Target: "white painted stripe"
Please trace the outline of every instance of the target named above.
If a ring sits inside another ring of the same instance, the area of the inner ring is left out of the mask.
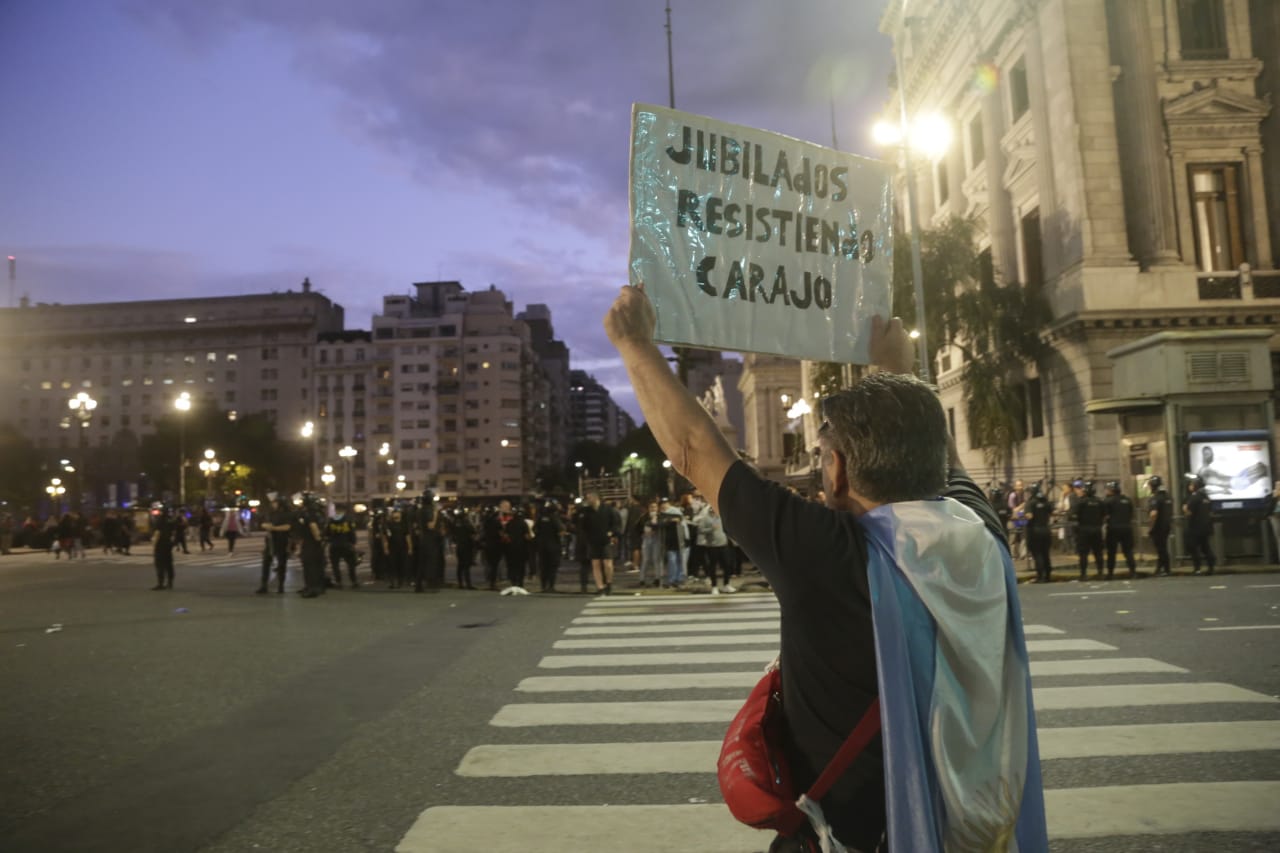
[[[1146,684],[1032,688],[1036,711],[1142,706],[1186,704],[1231,703],[1276,703],[1280,701],[1269,696],[1225,683],[1167,683],[1163,684]]]
[[[1069,596],[1109,595],[1112,594],[1135,594],[1137,590],[1127,589],[1125,590],[1090,590],[1075,592],[1070,592],[1050,593],[1050,597]]]
[[[690,596],[680,595],[649,595],[640,597],[644,606],[661,607],[676,607],[706,605],[724,607],[731,607],[741,603],[750,603],[768,601],[776,602],[776,597],[771,594],[747,593],[737,593],[729,595],[715,596],[698,594]],[[620,596],[606,599],[595,599],[585,606],[589,610],[637,606],[637,596]]]
[[[552,669],[591,667],[656,666],[710,664],[767,664],[777,656],[777,646],[770,649],[718,651],[575,655],[554,655],[544,657],[538,664],[539,668]]]
[[[522,679],[515,689],[519,692],[583,692],[635,690],[639,691],[710,688],[751,688],[758,682],[763,674],[760,668],[741,672],[672,673],[635,675],[536,676]]]
[[[1241,721],[1057,728],[1038,728],[1040,754],[1043,760],[1095,757],[1280,750],[1280,721]]]
[[[617,702],[519,703],[504,705],[490,722],[496,726],[585,725],[722,722],[729,721],[741,706],[741,697],[731,699]],[[1067,710],[1185,704],[1233,703],[1276,703],[1280,701],[1270,696],[1223,683],[1176,683],[1064,687],[1032,688],[1037,711]]]
[[[1280,584],[1255,584],[1251,585],[1246,585],[1246,588],[1257,589],[1280,588]]]
[[[683,773],[715,773],[721,745],[719,740],[698,741],[573,744],[501,745],[482,745],[469,750],[456,771],[458,775],[477,777],[516,777],[612,774]]]
[[[658,625],[675,624],[695,619],[701,622],[736,621],[756,619],[778,621],[778,607],[762,608],[745,611],[735,611],[728,613],[661,613],[645,616],[580,616],[573,620],[573,625]]]
[[[1026,647],[1028,652],[1088,651],[1115,651],[1116,647],[1092,640],[1084,639],[1067,639],[1063,640],[1026,640]]]
[[[576,649],[670,648],[694,646],[709,646],[769,644],[776,647],[779,643],[778,631],[765,630],[754,634],[742,634],[697,636],[606,638],[557,640],[553,645],[553,649]]]
[[[395,849],[397,853],[529,853],[533,851],[609,851],[613,853],[644,853],[695,849],[701,853],[739,853],[766,848],[773,836],[737,822],[722,803],[693,805],[565,806],[435,806],[423,812]]]
[[[1030,670],[1033,677],[1045,677],[1075,675],[1094,675],[1134,673],[1185,673],[1189,670],[1149,658],[1102,658],[1095,659],[1030,661]]]
[[[1268,625],[1234,626],[1226,626],[1201,628],[1197,629],[1204,632],[1219,631],[1263,630],[1273,630],[1280,629],[1280,624],[1270,624]]]
[[[455,772],[466,777],[514,777],[672,773],[714,773],[722,743],[718,740],[631,743],[483,745],[470,749]],[[1135,756],[1280,750],[1280,721],[1223,722],[1057,728],[1040,728],[1038,733],[1041,760],[1053,760],[1116,756]]]
[[[515,689],[520,692],[559,692],[638,691],[710,688],[749,688],[756,684],[762,673],[759,668],[736,672],[667,673],[657,674],[555,676],[536,676],[523,679]],[[1109,658],[1103,659],[1048,661],[1031,661],[1032,677],[1044,677],[1078,675],[1104,675],[1138,673],[1186,673],[1185,669],[1150,658]],[[762,654],[747,662],[766,662],[773,658]],[[706,662],[698,655],[699,662]]]
[[[1066,631],[1045,625],[1031,624],[1033,625],[1024,625],[1024,635],[1062,635]]]
[[[752,630],[769,630],[776,634],[780,628],[780,622],[776,617],[754,621],[691,623],[684,622],[650,625],[597,626],[569,627],[565,629],[565,635],[618,635],[672,633],[705,633]]]
[[[723,700],[698,700],[631,702],[541,703],[509,704],[501,707],[489,723],[494,726],[509,727],[577,725],[611,725],[693,723],[717,723],[729,721],[742,705],[742,698]]]
[[[1046,790],[1045,795],[1049,835],[1054,838],[1065,838],[1160,834],[1169,835],[1197,832],[1280,832],[1280,781],[1244,782],[1183,783]],[[1148,850],[1156,845],[1139,845]]]

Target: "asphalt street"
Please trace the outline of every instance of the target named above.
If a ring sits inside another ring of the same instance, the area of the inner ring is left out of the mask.
[[[514,597],[452,589],[423,595],[368,586],[307,601],[293,594],[257,596],[257,541],[249,538],[236,553],[178,555],[176,590],[153,591],[149,554],[56,561],[43,553],[0,557],[0,851],[362,851],[763,850],[767,837],[735,824],[721,805],[713,765],[725,724],[776,647],[777,605],[768,594],[591,597],[569,594]],[[1198,577],[1020,586],[1032,656],[1054,851],[1280,850],[1280,653],[1280,574],[1249,571]],[[578,589],[567,568],[560,586]],[[632,594],[624,574],[615,589]]]

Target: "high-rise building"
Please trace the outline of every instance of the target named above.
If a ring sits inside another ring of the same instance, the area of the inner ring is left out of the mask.
[[[530,304],[516,317],[527,325],[530,331],[532,348],[539,360],[548,385],[545,402],[548,428],[546,432],[545,453],[552,467],[563,469],[568,461],[571,439],[570,430],[564,427],[570,422],[569,400],[570,396],[570,381],[569,350],[565,344],[555,338],[550,308],[544,304]]]
[[[627,412],[616,405],[607,389],[585,371],[572,369],[570,377],[570,430],[573,444],[585,441],[615,446],[634,426],[634,421]]]

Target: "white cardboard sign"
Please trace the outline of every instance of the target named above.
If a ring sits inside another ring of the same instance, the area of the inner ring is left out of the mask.
[[[631,229],[630,280],[643,282],[657,312],[656,341],[669,344],[772,354],[821,361],[867,363],[871,317],[890,316],[892,269],[892,193],[887,164],[772,133],[655,106],[633,105],[630,180]]]

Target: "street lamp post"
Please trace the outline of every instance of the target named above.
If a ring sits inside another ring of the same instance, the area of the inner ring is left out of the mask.
[[[315,443],[314,439],[315,431],[315,426],[313,422],[309,420],[303,424],[300,430],[301,437],[308,442],[309,456],[307,471],[307,490],[313,489],[313,478],[316,461],[315,456]]]
[[[50,485],[46,487],[45,491],[49,496],[55,510],[55,515],[60,511],[61,497],[66,491],[60,478],[51,478]]]
[[[205,493],[205,499],[206,503],[211,499],[211,479],[221,467],[217,460],[215,451],[207,448],[204,452],[204,457],[199,464],[200,470],[204,473],[206,486]]]
[[[346,503],[349,508],[351,504],[352,488],[352,461],[359,451],[350,445],[346,445],[338,451],[339,455],[345,462],[345,487]]]
[[[320,478],[326,489],[330,501],[332,497],[332,486],[336,479],[336,475],[333,472],[333,466],[329,464],[325,464]]]
[[[73,497],[73,505],[78,510],[83,509],[84,473],[87,461],[87,429],[97,402],[87,392],[80,392],[68,401],[68,406],[79,422],[79,436],[78,441],[79,457],[76,475],[76,488]]]
[[[184,390],[174,401],[174,406],[178,413],[180,438],[179,457],[180,464],[179,469],[179,506],[185,505],[185,413],[192,408],[192,400],[190,394]]]

